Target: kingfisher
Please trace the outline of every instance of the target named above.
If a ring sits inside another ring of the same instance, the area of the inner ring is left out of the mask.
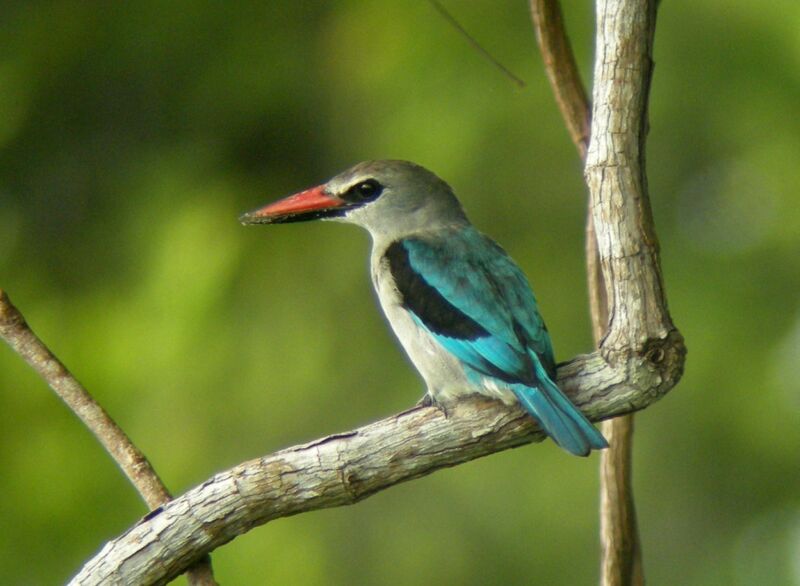
[[[371,234],[371,277],[378,299],[391,327],[427,386],[426,403],[443,406],[465,395],[476,393],[501,400],[506,404],[518,403],[560,447],[577,456],[587,456],[591,450],[608,447],[604,437],[556,385],[556,368],[551,341],[530,286],[522,271],[500,246],[472,226],[451,187],[432,172],[416,164],[398,160],[364,161],[321,184],[242,215],[239,220],[244,224],[275,224],[327,219],[363,226]]]

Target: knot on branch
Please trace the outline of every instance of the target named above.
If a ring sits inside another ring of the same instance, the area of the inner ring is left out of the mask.
[[[654,400],[661,397],[676,384],[683,374],[686,350],[682,336],[678,330],[673,328],[663,338],[649,338],[638,348],[634,349],[639,368],[647,372],[653,384],[650,392],[653,396]]]
[[[609,400],[614,394],[619,405],[625,405],[627,412],[643,409],[662,397],[678,382],[683,373],[686,351],[683,338],[679,331],[673,327],[663,336],[646,338],[640,344],[623,346],[603,345],[598,354],[613,373],[607,378],[620,382],[605,389]],[[615,414],[616,409],[612,408],[604,415]]]

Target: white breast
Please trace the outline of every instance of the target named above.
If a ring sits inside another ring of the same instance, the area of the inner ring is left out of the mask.
[[[383,253],[386,247],[374,247],[371,261],[371,276],[382,308],[395,334],[416,368],[423,378],[431,395],[438,401],[446,401],[459,395],[477,392],[486,392],[486,389],[479,388],[469,382],[459,361],[448,352],[429,334],[415,323],[408,312],[401,306],[401,298],[388,267],[388,263],[382,261]]]

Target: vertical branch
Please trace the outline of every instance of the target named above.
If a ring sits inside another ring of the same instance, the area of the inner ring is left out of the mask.
[[[638,528],[632,485],[632,450],[633,414],[628,414],[602,423],[602,430],[609,443],[609,448],[601,454],[601,503],[600,510],[602,551],[601,574],[601,586],[641,586],[644,582],[644,577]]]
[[[667,312],[658,259],[658,248],[647,191],[645,152],[649,90],[652,73],[652,52],[656,15],[656,0],[597,0],[597,43],[595,60],[591,143],[588,150],[585,173],[591,194],[591,225],[603,225],[604,233],[596,235],[594,247],[603,264],[590,268],[603,277],[605,298],[613,301],[612,313],[600,320],[600,311],[594,317],[595,340],[602,340],[602,352],[611,361],[626,348],[634,347],[639,355],[649,356],[654,364],[662,359],[657,350],[648,350],[647,341],[666,339],[674,328]],[[627,415],[604,423],[603,430],[611,446],[601,456],[601,536],[603,548],[601,582],[603,586],[638,586],[644,583],[641,553],[631,481],[633,416]],[[617,212],[638,220],[630,224],[613,226],[609,221]],[[639,274],[631,276],[630,265],[621,260],[628,255],[640,255],[634,269]],[[629,320],[627,312],[639,313],[639,319]],[[599,294],[592,304],[600,305]]]
[[[611,446],[601,454],[601,506],[600,510],[602,551],[601,584],[605,586],[643,585],[643,570],[632,483],[632,453],[633,415],[629,414],[604,423],[602,429]],[[557,0],[531,0],[530,5],[536,35],[550,84],[570,135],[582,159],[586,159],[590,133],[590,109],[563,23],[563,17]],[[594,227],[593,204],[595,199],[591,196],[586,227],[587,280],[594,342],[599,349],[609,323],[608,296]],[[650,74],[650,59],[656,12],[645,6],[644,11],[653,17],[646,20],[645,30],[638,31],[645,39],[644,59],[646,63],[640,107],[632,113],[642,121],[642,128],[646,130],[646,111]],[[597,60],[599,64],[607,49],[601,29],[606,21],[607,7],[598,3],[598,25]],[[641,156],[639,173],[646,203],[646,184],[643,165],[645,157]],[[644,152],[645,133],[641,132],[637,141],[640,153]]]

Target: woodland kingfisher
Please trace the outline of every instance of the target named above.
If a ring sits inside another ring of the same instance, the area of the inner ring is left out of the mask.
[[[321,184],[240,216],[242,224],[276,224],[320,219],[351,223],[365,228],[372,237],[371,278],[382,308],[394,332],[427,385],[427,400],[443,405],[467,394],[478,393],[511,404],[517,401],[558,445],[575,455],[586,456],[593,449],[607,448],[607,441],[555,384],[556,369],[551,341],[530,286],[521,270],[499,245],[473,227],[449,185],[427,169],[410,162],[393,160],[364,161]]]

